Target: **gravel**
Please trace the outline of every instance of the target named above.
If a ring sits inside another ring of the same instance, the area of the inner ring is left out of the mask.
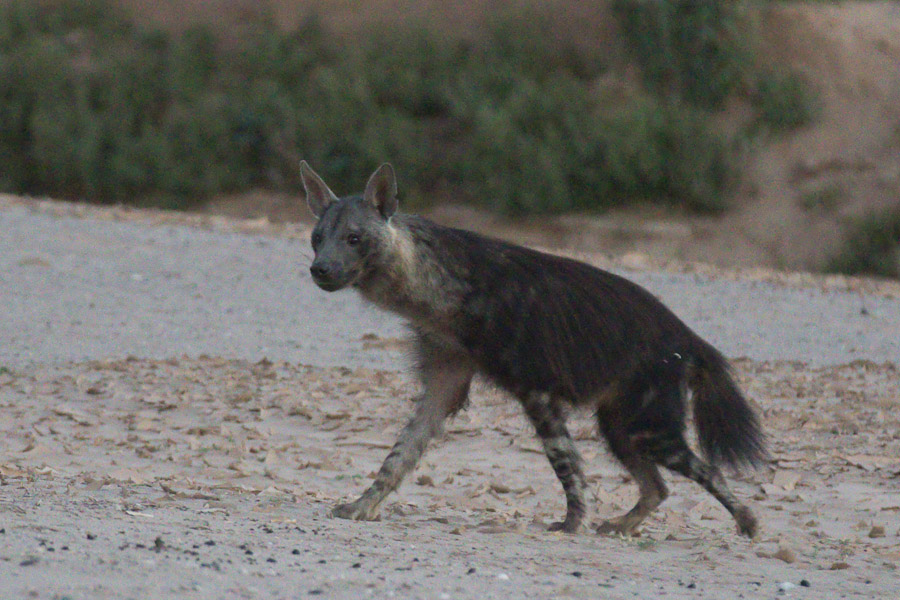
[[[32,210],[26,205],[14,204],[0,210],[0,292],[5,314],[0,324],[0,366],[12,367],[134,355],[149,358],[208,355],[253,360],[264,358],[325,366],[343,365],[399,370],[406,363],[397,352],[367,348],[361,339],[366,333],[390,339],[405,335],[401,321],[364,304],[354,292],[324,293],[308,278],[309,251],[306,239],[209,230],[175,224],[148,226],[143,223],[75,217]],[[775,285],[770,282],[711,277],[706,275],[633,271],[624,273],[657,295],[698,332],[731,357],[747,357],[759,360],[800,360],[815,366],[839,364],[858,359],[880,361],[900,358],[900,298],[861,295],[853,291]]]

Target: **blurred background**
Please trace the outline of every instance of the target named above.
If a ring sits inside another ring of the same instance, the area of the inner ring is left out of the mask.
[[[741,266],[755,266],[900,277],[900,2],[795,2],[687,0],[536,1],[290,0],[0,0],[0,192],[84,202],[210,212],[275,221],[308,219],[296,166],[307,159],[339,195],[357,192],[380,162],[391,161],[399,171],[402,207],[447,223],[544,246]]]

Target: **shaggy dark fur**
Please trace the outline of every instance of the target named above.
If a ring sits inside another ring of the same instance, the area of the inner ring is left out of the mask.
[[[731,494],[716,464],[738,467],[757,463],[765,459],[764,438],[757,418],[732,379],[725,359],[647,291],[628,280],[577,261],[554,256],[436,224],[419,217],[397,213],[396,184],[392,168],[386,164],[372,175],[363,196],[338,199],[305,162],[300,169],[311,209],[318,219],[312,239],[316,256],[311,268],[314,281],[328,292],[352,286],[373,303],[407,318],[416,334],[418,366],[425,393],[371,486],[357,501],[334,508],[336,517],[374,519],[382,501],[415,465],[446,418],[464,406],[473,374],[480,373],[511,393],[523,404],[567,497],[567,517],[552,528],[575,532],[586,514],[581,459],[564,423],[566,405],[595,409],[599,426],[612,451],[634,478],[642,495],[633,510],[600,526],[599,531],[630,534],[669,494],[658,470],[658,464],[694,480],[716,497],[733,515],[741,532],[752,537],[758,526],[753,514]],[[705,461],[694,455],[685,440],[688,389],[693,392],[693,415]]]

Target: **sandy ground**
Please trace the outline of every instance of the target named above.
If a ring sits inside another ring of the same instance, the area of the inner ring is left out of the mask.
[[[0,331],[0,596],[4,598],[465,598],[895,598],[900,587],[900,386],[898,382],[900,303],[897,284],[760,271],[728,272],[692,265],[654,265],[645,260],[585,257],[631,276],[653,290],[733,359],[742,384],[761,409],[772,446],[773,462],[757,472],[732,478],[736,492],[756,508],[764,530],[755,542],[738,537],[725,511],[695,485],[671,476],[673,495],[634,538],[599,537],[587,531],[569,536],[544,530],[564,511],[562,492],[516,405],[493,389],[476,385],[469,410],[454,420],[409,481],[387,502],[381,522],[359,523],[331,519],[330,507],[364,490],[409,412],[416,385],[403,369],[402,327],[359,304],[352,294],[320,294],[304,275],[303,227],[34,203],[4,197],[0,202],[0,293],[5,309]],[[585,458],[597,521],[630,507],[637,493],[602,447],[586,415],[573,419],[573,429]]]

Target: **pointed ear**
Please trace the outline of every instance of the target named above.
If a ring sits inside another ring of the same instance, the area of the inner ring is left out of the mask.
[[[364,194],[364,200],[374,205],[381,215],[386,219],[391,217],[396,211],[398,207],[397,191],[397,187],[395,175],[393,167],[388,163],[383,163],[371,176],[366,186]]]
[[[300,162],[300,173],[306,194],[306,199],[311,211],[317,219],[320,218],[330,204],[338,200],[337,196],[332,192],[324,182],[312,169],[305,160]]]

